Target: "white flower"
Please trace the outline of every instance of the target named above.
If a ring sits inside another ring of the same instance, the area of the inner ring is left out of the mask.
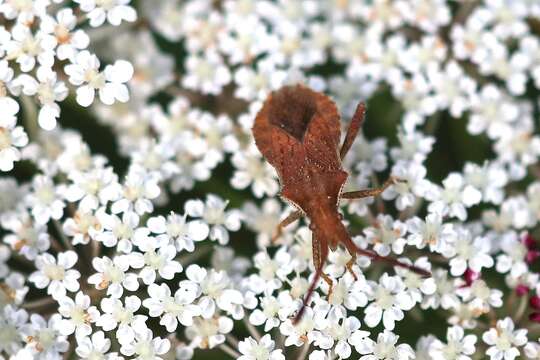
[[[25,25],[21,24],[16,24],[11,31],[12,39],[2,44],[2,48],[6,51],[6,58],[9,60],[15,60],[20,66],[21,71],[28,72],[34,68],[36,63],[36,58],[41,65],[50,69],[54,62],[54,49],[56,45],[56,39],[51,35],[47,34],[41,30],[33,34],[31,29]]]
[[[217,95],[222,90],[223,86],[229,83],[232,77],[228,68],[223,64],[223,60],[219,54],[213,51],[207,51],[204,56],[192,55],[187,57],[186,62],[186,66],[187,72],[182,81],[182,85],[189,89],[195,90],[199,90],[204,94],[208,94]]]
[[[218,317],[214,317],[207,319],[199,317],[194,319],[194,324],[186,329],[186,337],[192,341],[194,346],[204,349],[211,349],[225,342],[225,335],[233,330],[233,322],[230,318],[223,316]]]
[[[502,253],[497,256],[496,270],[501,273],[506,273],[510,271],[512,277],[516,278],[527,272],[529,268],[526,262],[527,259],[528,249],[523,240],[515,233],[513,233],[503,237],[500,242],[500,246]]]
[[[141,228],[136,231],[133,240],[134,244],[145,254],[131,253],[131,266],[135,268],[142,268],[139,275],[143,282],[147,285],[153,284],[156,279],[156,271],[162,279],[172,280],[176,274],[183,270],[181,264],[175,260],[177,253],[176,249],[174,245],[169,244],[168,240],[163,238],[159,239],[148,236],[148,229]]]
[[[258,341],[250,337],[249,337],[244,340],[239,342],[238,347],[240,352],[243,356],[238,357],[238,360],[285,360],[285,357],[282,353],[282,349],[274,350],[275,342],[271,339],[270,334],[266,334]]]
[[[200,217],[210,226],[210,240],[217,240],[219,244],[224,245],[228,243],[229,239],[229,234],[227,230],[236,231],[241,227],[241,214],[238,210],[225,211],[228,202],[224,201],[220,198],[218,196],[209,194],[206,199],[206,204],[199,200],[188,200],[185,205],[185,210],[188,215],[192,217]]]
[[[303,345],[306,343],[311,343],[314,341],[316,334],[316,323],[314,318],[318,309],[315,306],[315,310],[310,307],[306,308],[302,317],[297,324],[293,324],[292,320],[288,319],[280,325],[280,332],[287,337],[284,344],[288,346],[294,345],[298,347]]]
[[[408,162],[412,161],[418,163],[422,163],[431,151],[435,142],[435,138],[426,135],[421,132],[413,131],[407,131],[399,130],[398,137],[400,144],[400,148],[391,148],[390,153],[392,158],[398,164],[400,159]]]
[[[149,309],[149,315],[152,317],[160,317],[160,324],[165,326],[168,332],[175,332],[179,323],[185,326],[189,326],[193,325],[193,317],[201,315],[201,311],[199,307],[193,304],[194,300],[200,295],[201,290],[196,283],[188,281],[181,281],[179,289],[175,293],[173,298],[170,288],[165,284],[158,285],[154,284],[150,284],[148,288],[150,298],[143,300],[143,305]]]
[[[451,173],[443,182],[444,188],[440,189],[439,190],[434,202],[429,205],[428,210],[431,212],[437,212],[443,215],[455,216],[460,220],[466,220],[467,216],[466,207],[470,207],[480,202],[482,198],[482,194],[474,187],[466,184],[462,175],[458,173]]]
[[[363,360],[374,360],[378,359],[395,360],[406,360],[415,358],[415,354],[412,348],[407,344],[402,344],[396,345],[399,337],[390,331],[385,329],[384,332],[378,334],[377,342],[374,341],[362,334],[357,337],[353,336],[350,340],[351,344],[353,344],[358,352],[363,355],[358,359]]]
[[[68,89],[62,81],[57,81],[57,74],[48,68],[42,66],[37,69],[37,81],[31,76],[24,74],[15,79],[13,84],[20,83],[23,88],[23,92],[27,95],[36,95],[41,107],[38,116],[38,122],[41,128],[45,130],[53,130],[56,126],[56,120],[60,115],[60,108],[56,102],[62,101],[68,96]]]
[[[438,69],[430,68],[428,72],[428,76],[435,89],[435,99],[440,110],[448,109],[453,117],[460,117],[462,113],[470,107],[470,95],[476,91],[476,83],[469,77],[465,75],[463,69],[455,62],[451,60],[442,71]]]
[[[96,89],[98,91],[100,99],[103,103],[109,105],[113,104],[116,100],[122,102],[127,102],[129,98],[128,88],[124,83],[130,80],[133,74],[133,67],[129,62],[122,60],[118,60],[112,65],[106,65],[104,72],[99,72],[100,63],[97,57],[89,52],[85,50],[77,54],[73,63],[66,65],[64,70],[69,77],[69,82],[78,87],[77,92],[77,102],[82,106],[86,107],[93,103]]]
[[[483,166],[481,166],[471,163],[466,163],[464,169],[464,176],[467,183],[482,192],[482,200],[485,202],[491,202],[495,204],[500,204],[504,197],[503,187],[508,183],[508,176],[506,172],[499,164],[486,162]]]
[[[208,225],[203,221],[198,219],[190,221],[186,221],[187,214],[183,216],[174,213],[170,213],[166,218],[162,216],[152,217],[148,219],[147,226],[152,233],[157,234],[156,238],[160,243],[164,240],[175,244],[178,251],[180,251],[184,249],[190,252],[193,252],[195,248],[194,241],[201,241],[208,237],[210,231]]]
[[[77,355],[82,359],[89,360],[117,360],[117,353],[113,352],[110,352],[111,344],[111,340],[105,337],[103,331],[97,331],[92,334],[91,337],[85,337],[77,339],[78,346],[75,350]]]
[[[96,216],[91,212],[86,212],[77,211],[72,218],[68,218],[63,225],[63,232],[67,235],[73,237],[72,241],[73,245],[82,244],[88,244],[91,239],[95,239],[102,229],[102,225]]]
[[[107,20],[112,25],[116,26],[120,25],[122,21],[133,22],[138,18],[135,10],[133,7],[129,6],[130,0],[109,0],[105,1],[99,0],[75,0],[75,2],[80,4],[81,10],[88,13],[87,15],[90,20],[90,25],[93,27],[97,27],[103,24]]]
[[[3,13],[6,18],[12,20],[17,18],[17,22],[18,21],[22,23],[27,22],[31,22],[35,16],[43,16],[50,1],[38,0],[26,0],[24,1],[7,1],[0,3],[0,12]]]
[[[124,212],[121,218],[115,215],[108,214],[104,211],[99,211],[96,215],[103,230],[103,231],[96,235],[95,239],[103,243],[107,247],[117,247],[118,250],[124,253],[129,253],[132,249],[132,240],[135,233],[135,230],[139,224],[139,216],[133,212]]]
[[[50,245],[50,238],[45,225],[37,224],[33,222],[28,212],[18,212],[2,218],[1,223],[3,228],[12,232],[14,234],[9,234],[4,237],[3,241],[11,246],[15,250],[30,260],[34,260],[37,255],[49,249]]]
[[[265,296],[260,299],[260,309],[254,309],[251,313],[249,317],[249,321],[254,325],[258,326],[264,324],[264,331],[267,332],[273,328],[279,326],[280,322],[278,315],[281,308],[281,304],[278,299],[273,296]]]
[[[61,198],[62,187],[54,184],[50,176],[38,175],[33,178],[32,185],[33,191],[28,194],[26,200],[33,216],[35,220],[38,224],[46,224],[50,219],[59,220],[62,216],[65,205]]]
[[[511,318],[507,317],[506,319],[498,320],[495,328],[491,328],[486,332],[482,336],[483,341],[490,346],[486,353],[491,359],[512,360],[519,356],[520,352],[518,348],[526,344],[527,340],[527,329],[522,329],[514,330],[514,324]]]
[[[236,170],[231,180],[231,185],[237,189],[246,189],[250,184],[254,195],[258,198],[262,198],[265,194],[269,196],[274,196],[280,188],[274,176],[275,172],[268,162],[261,158],[259,154],[254,152],[251,147],[247,151],[245,150],[235,152],[231,160],[232,164],[235,166]]]
[[[88,283],[95,285],[96,289],[100,290],[107,289],[107,294],[115,298],[118,298],[122,296],[124,287],[125,288],[130,291],[135,291],[138,289],[139,285],[136,274],[130,273],[126,273],[130,266],[130,260],[128,255],[117,255],[112,260],[106,256],[99,258],[93,258],[92,263],[93,267],[99,272],[92,275],[88,278]]]
[[[488,268],[492,267],[494,263],[493,259],[489,254],[490,246],[486,238],[480,237],[473,238],[473,236],[470,231],[463,229],[457,229],[456,236],[452,249],[454,253],[449,263],[450,267],[450,273],[454,276],[461,276],[468,268],[475,272],[481,273],[482,268]]]
[[[58,312],[66,319],[62,319],[58,324],[57,330],[63,335],[67,336],[75,332],[77,338],[88,336],[92,333],[92,328],[90,324],[96,321],[99,316],[99,312],[94,306],[90,306],[90,297],[79,291],[76,295],[74,302],[70,297],[65,296],[58,299],[59,307]]]
[[[118,299],[112,298],[103,298],[101,301],[101,308],[103,312],[96,322],[96,325],[101,327],[106,332],[113,330],[118,326],[116,333],[118,339],[120,343],[130,342],[133,341],[135,334],[135,328],[141,324],[145,323],[147,316],[136,314],[141,305],[141,301],[138,297],[133,295],[134,296],[128,296],[124,299],[125,305]]]
[[[409,164],[401,162],[395,165],[392,169],[392,176],[393,176],[400,181],[397,181],[383,192],[382,197],[386,200],[388,200],[396,198],[396,208],[401,211],[413,205],[417,199],[417,198],[422,196],[431,189],[429,181],[425,179],[427,172],[426,168],[423,166],[415,163]]]
[[[276,68],[276,64],[271,61],[264,61],[264,60],[257,63],[257,69],[255,70],[250,67],[244,66],[240,67],[234,74],[234,81],[238,86],[235,92],[235,96],[249,101],[258,100],[264,100],[267,95],[270,91],[278,89],[285,82],[286,72]]]
[[[473,311],[479,314],[486,313],[493,307],[501,307],[503,303],[502,298],[503,292],[498,289],[490,289],[485,281],[481,279],[477,279],[469,286],[462,286],[454,291],[465,301],[470,301],[469,305]]]
[[[21,154],[18,148],[25,147],[28,143],[28,137],[22,126],[16,126],[17,122],[16,116],[19,111],[19,106],[16,101],[8,97],[0,97],[0,110],[3,114],[0,123],[0,170],[5,172],[13,169],[13,163],[21,159]],[[0,61],[0,66],[3,64]]]
[[[440,307],[447,309],[458,307],[461,302],[456,294],[456,290],[458,287],[457,280],[448,276],[448,272],[443,269],[436,269],[431,272],[436,286],[436,290],[433,294],[425,296],[424,297],[421,304],[423,309],[432,308],[436,309]]]
[[[407,228],[405,224],[398,220],[393,220],[391,216],[382,214],[377,217],[376,226],[367,228],[364,231],[367,240],[374,245],[373,249],[381,256],[388,256],[392,251],[396,254],[402,254],[406,241],[404,237],[407,230]]]
[[[260,246],[267,247],[270,243],[271,238],[274,236],[276,229],[284,212],[279,201],[274,198],[270,198],[264,200],[260,208],[254,202],[246,202],[242,210],[247,227],[257,234],[257,244]],[[292,239],[292,236],[288,236],[288,231],[279,239],[284,243],[290,243],[288,240]],[[295,227],[291,224],[291,228]],[[283,242],[283,238],[287,239]]]
[[[202,295],[198,302],[202,312],[202,316],[209,319],[217,311],[216,306],[220,309],[227,311],[236,319],[240,319],[244,314],[242,306],[244,302],[244,299],[241,292],[232,288],[233,285],[227,275],[224,271],[216,271],[213,269],[207,270],[195,264],[191,264],[186,270],[186,274],[187,278],[200,286]]]
[[[50,253],[46,253],[36,256],[35,264],[38,271],[34,272],[30,275],[29,280],[38,288],[42,289],[47,287],[47,293],[53,296],[53,298],[58,299],[66,295],[66,290],[73,292],[79,290],[80,285],[78,281],[81,275],[77,270],[71,268],[77,263],[78,257],[74,251],[69,251],[58,253],[58,259],[55,259]]]
[[[513,179],[521,179],[526,175],[526,171],[525,167],[536,162],[540,154],[540,137],[532,133],[531,126],[529,122],[515,124],[513,131],[506,132],[498,141],[493,148],[501,161],[509,165],[509,176]]]
[[[159,196],[161,191],[158,185],[158,179],[150,173],[145,172],[144,170],[138,167],[132,167],[128,173],[122,186],[120,199],[114,202],[111,207],[111,211],[116,214],[121,212],[134,211],[138,214],[142,215],[153,210],[153,205],[151,201]]]
[[[529,342],[525,345],[524,350],[524,354],[530,359],[538,359],[540,356],[540,342],[536,341],[538,342]]]
[[[356,139],[348,155],[345,159],[345,164],[352,164],[357,171],[364,176],[368,176],[374,172],[380,172],[387,168],[387,158],[386,154],[387,148],[386,139],[380,138],[374,140],[370,142],[362,135],[359,135]]]
[[[53,314],[47,321],[40,314],[32,314],[30,317],[30,323],[23,327],[20,331],[21,333],[28,341],[27,349],[31,351],[26,355],[31,357],[21,357],[24,359],[28,358],[37,359],[55,359],[61,357],[60,353],[64,353],[69,349],[69,344],[65,336],[63,336],[56,330],[61,319],[61,315],[57,314]]]
[[[434,359],[449,360],[472,360],[468,355],[473,355],[475,352],[475,344],[477,340],[477,336],[470,334],[465,336],[463,328],[459,326],[454,326],[447,329],[447,343],[444,343],[437,339],[431,344],[431,349],[429,353]]]
[[[480,92],[474,93],[471,99],[471,113],[467,127],[467,130],[474,135],[485,133],[492,139],[496,139],[501,137],[507,132],[512,130],[512,125],[519,115],[519,110],[517,105],[497,87],[491,83],[482,88]]]
[[[427,245],[429,245],[431,251],[435,251],[440,253],[444,253],[452,250],[455,233],[453,229],[453,225],[448,223],[443,223],[441,214],[431,213],[426,217],[425,221],[417,217],[407,220],[407,226],[410,234],[408,238],[408,243],[422,249]]]
[[[369,300],[373,300],[365,309],[364,322],[370,327],[374,327],[378,325],[382,318],[384,329],[393,330],[395,325],[395,321],[399,321],[403,319],[404,315],[403,310],[409,310],[415,305],[410,295],[405,292],[405,287],[400,277],[390,277],[385,273],[380,279],[380,283],[368,282],[369,288],[367,293]]]
[[[420,303],[425,296],[434,294],[437,288],[437,287],[434,277],[424,277],[408,269],[399,267],[395,267],[396,273],[403,278],[403,282],[407,293],[415,303]],[[427,271],[431,271],[431,265],[426,257],[419,257],[413,264],[416,268],[423,269]],[[406,259],[401,260],[406,263],[411,263]]]
[[[150,359],[159,360],[163,359],[158,355],[163,355],[169,351],[170,347],[170,341],[167,339],[162,339],[159,337],[153,337],[152,331],[144,326],[141,328],[137,329],[135,333],[135,338],[134,342],[126,343],[121,344],[120,352],[125,355],[132,357],[137,360],[145,360]]]
[[[74,14],[72,8],[63,8],[58,11],[55,18],[51,16],[45,16],[41,18],[41,30],[47,33],[55,36],[57,44],[56,55],[60,61],[68,59],[72,62],[78,52],[88,47],[89,43],[89,36],[81,29],[75,29],[77,22],[77,18]]]
[[[334,351],[340,358],[345,359],[350,357],[352,351],[348,341],[350,340],[353,333],[357,332],[360,327],[360,322],[354,315],[345,319],[340,311],[330,311],[328,316],[325,320],[326,325],[322,329],[320,332],[315,333],[315,338],[314,345],[315,345],[323,349],[329,349],[334,348]]]
[[[0,350],[10,355],[15,353],[22,348],[22,336],[21,331],[27,323],[28,319],[28,313],[23,309],[19,309],[9,304],[2,309],[0,319],[0,340]]]
[[[71,202],[75,202],[79,201],[79,208],[84,211],[95,210],[101,205],[105,205],[110,200],[114,199],[114,192],[117,185],[117,176],[111,167],[104,168],[94,168],[87,172],[69,171],[69,177],[72,183],[67,188],[64,195],[67,200]],[[67,161],[74,161],[71,159],[64,159]]]

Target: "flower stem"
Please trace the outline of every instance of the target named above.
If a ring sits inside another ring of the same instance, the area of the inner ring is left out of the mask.
[[[304,360],[308,354],[309,353],[310,345],[308,342],[306,342],[300,352],[298,358],[297,356],[297,360]]]
[[[252,324],[249,322],[248,318],[244,317],[243,320],[251,336],[252,336],[258,341],[260,340],[262,336],[261,335],[257,328]]]
[[[75,251],[74,250],[74,246],[64,233],[62,227],[62,226],[58,220],[53,220],[53,223],[57,231],[60,238],[60,239],[66,248],[66,249]]]
[[[28,96],[23,95],[19,97],[24,111],[24,116],[23,120],[24,126],[29,138],[34,141],[38,138],[40,129],[37,125],[37,107],[33,99]]]
[[[34,311],[39,309],[43,307],[49,306],[57,302],[50,296],[46,296],[48,297],[45,297],[23,303],[22,306],[25,309]]]
[[[235,359],[239,358],[241,355],[241,354],[227,344],[224,343],[218,346],[223,352],[224,352],[230,356]]]

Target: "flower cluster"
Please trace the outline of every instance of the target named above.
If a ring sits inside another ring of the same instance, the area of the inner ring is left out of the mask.
[[[305,1],[267,0],[171,0],[131,2],[127,0],[0,0],[0,344],[2,358],[19,359],[195,359],[207,352],[244,360],[421,359],[538,359],[540,355],[540,165],[540,4],[529,0],[448,1],[444,0]],[[341,201],[339,210],[355,245],[379,256],[354,258],[342,247],[330,252],[323,270],[328,278],[318,281],[301,319],[295,323],[314,273],[311,231],[301,220],[276,233],[279,222],[294,209],[279,202],[277,174],[257,150],[251,131],[256,114],[271,91],[297,82],[329,95],[339,107],[344,131],[359,101],[368,102],[367,130],[359,135],[342,164],[349,175],[344,191],[381,186],[387,178],[397,179],[379,197]],[[390,256],[411,267],[394,267],[380,260]],[[415,267],[430,272],[430,277],[414,272]]]

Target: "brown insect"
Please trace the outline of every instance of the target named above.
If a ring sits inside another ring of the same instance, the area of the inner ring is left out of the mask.
[[[293,212],[279,224],[275,238],[281,234],[282,229],[305,215],[310,219],[309,227],[312,232],[313,261],[316,272],[307,294],[304,298],[302,307],[296,316],[295,323],[300,319],[320,277],[328,283],[330,289],[327,297],[331,297],[333,281],[322,271],[330,249],[335,250],[339,244],[343,245],[352,257],[345,267],[357,279],[352,267],[358,254],[396,266],[403,267],[425,276],[430,276],[429,272],[389,257],[384,257],[371,250],[357,248],[342,222],[342,217],[338,210],[340,199],[358,199],[378,195],[397,180],[390,178],[382,187],[349,192],[341,192],[349,174],[342,167],[342,160],[351,147],[364,119],[365,107],[364,103],[359,104],[352,119],[343,143],[340,148],[340,117],[335,103],[327,96],[301,85],[283,87],[270,94],[256,117],[253,132],[256,144],[263,156],[277,171],[282,187],[281,196],[295,205],[297,210]]]

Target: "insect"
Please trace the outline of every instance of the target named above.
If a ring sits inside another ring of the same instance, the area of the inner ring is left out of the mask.
[[[351,147],[364,119],[365,105],[361,102],[357,108],[347,131],[343,144],[340,147],[340,117],[335,103],[327,96],[299,84],[292,86],[286,86],[270,94],[256,117],[252,131],[259,151],[276,170],[280,179],[281,187],[281,196],[293,204],[297,210],[288,215],[279,225],[275,237],[282,233],[283,228],[306,215],[310,220],[309,228],[312,232],[312,250],[315,275],[304,298],[302,307],[296,316],[295,323],[300,319],[320,277],[329,285],[328,298],[332,293],[333,280],[322,271],[330,249],[335,250],[339,244],[345,247],[351,255],[351,260],[345,266],[356,280],[353,268],[357,255],[367,256],[373,259],[409,269],[424,276],[430,276],[429,272],[389,257],[384,257],[371,250],[358,248],[353,242],[342,221],[342,217],[338,210],[340,199],[358,199],[378,195],[397,180],[390,178],[382,187],[349,192],[341,192],[349,174],[342,168],[342,161]]]

